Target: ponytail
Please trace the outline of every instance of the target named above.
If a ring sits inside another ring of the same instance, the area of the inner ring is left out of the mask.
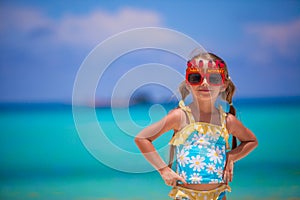
[[[185,99],[189,94],[190,92],[187,88],[186,81],[182,81],[180,85],[179,86],[179,91],[181,95],[182,99],[182,100],[186,100]]]
[[[228,84],[223,96],[224,99],[228,102],[230,106],[229,111],[229,113],[235,116],[236,116],[236,110],[233,105],[232,102],[232,98],[235,92],[235,86],[231,79],[229,77],[228,79]],[[236,148],[237,146],[237,140],[235,136],[233,136],[232,141],[232,149]]]

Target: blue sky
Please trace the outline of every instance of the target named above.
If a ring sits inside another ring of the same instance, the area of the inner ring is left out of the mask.
[[[233,80],[237,86],[237,97],[259,97],[300,96],[300,53],[300,1],[249,1],[245,2],[237,1],[130,1],[73,1],[69,0],[61,1],[49,1],[27,0],[14,1],[2,0],[0,4],[0,52],[0,102],[71,102],[73,86],[77,71],[85,58],[96,45],[113,35],[129,29],[152,26],[176,30],[196,40],[208,50],[220,55],[227,63]],[[184,60],[179,61],[171,55],[160,56],[163,52],[153,51],[145,51],[129,55],[116,61],[107,72],[107,77],[100,81],[96,95],[96,99],[106,99],[110,97],[112,92],[112,87],[120,76],[137,65],[149,62],[165,63],[184,73]],[[155,87],[147,89],[158,98],[167,94],[164,88]],[[119,75],[112,80],[108,77],[119,67]]]

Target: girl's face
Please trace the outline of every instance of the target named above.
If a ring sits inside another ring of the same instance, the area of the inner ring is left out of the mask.
[[[213,100],[217,99],[218,95],[226,89],[225,70],[224,66],[220,65],[216,62],[205,60],[195,59],[188,63],[188,67],[186,71],[186,81],[189,88],[194,98],[205,100]]]
[[[198,99],[205,100],[216,100],[219,95],[221,91],[222,93],[226,89],[224,84],[219,86],[214,86],[210,85],[204,78],[204,80],[201,85],[193,85],[189,84],[188,86],[190,89],[191,94],[192,92],[193,97]]]

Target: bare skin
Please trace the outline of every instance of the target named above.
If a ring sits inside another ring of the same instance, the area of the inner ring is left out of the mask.
[[[146,158],[155,168],[160,174],[166,185],[173,186],[177,186],[177,181],[184,183],[180,186],[187,188],[197,190],[210,190],[218,187],[223,184],[187,184],[185,180],[168,167],[156,151],[152,143],[157,138],[170,130],[174,130],[175,134],[177,132],[187,125],[188,121],[184,112],[180,109],[175,109],[161,120],[149,126],[143,130],[136,136],[135,141],[137,145]],[[220,92],[224,91],[226,88],[226,84],[219,86],[211,86],[204,80],[202,84],[196,86],[188,85],[190,91],[193,97],[193,102],[188,106],[191,108],[193,117],[197,121],[205,122],[219,125],[221,124],[218,110],[214,106],[216,100]],[[234,163],[249,154],[258,144],[257,140],[254,134],[241,123],[235,116],[228,114],[226,121],[226,125],[228,132],[237,138],[241,142],[238,147],[227,153],[227,160],[224,172],[225,185],[232,181],[233,177],[233,171]],[[227,198],[224,196],[223,200]]]

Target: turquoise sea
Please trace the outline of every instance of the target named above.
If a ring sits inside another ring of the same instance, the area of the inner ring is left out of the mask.
[[[139,154],[134,144],[133,137],[141,128],[147,125],[151,120],[156,121],[166,113],[159,109],[163,106],[167,112],[176,106],[175,102],[159,106],[152,106],[148,104],[136,105],[129,108],[117,108],[113,110],[114,116],[111,108],[81,108],[77,110],[83,120],[75,125],[71,106],[58,104],[0,104],[0,200],[56,199],[61,200],[71,199],[78,200],[167,200],[170,187],[166,186],[157,172],[137,173],[120,171],[107,165],[107,159],[129,172],[132,167],[142,166],[140,161],[132,159],[125,154],[119,155],[114,151],[107,151],[104,144],[93,135],[97,130],[92,129],[96,123],[100,124],[107,139],[116,147],[125,152]],[[300,199],[300,130],[300,103],[299,98],[291,98],[292,99],[237,100],[235,104],[241,121],[256,134],[260,145],[247,157],[236,163],[234,171],[234,181],[230,184],[233,190],[227,197],[234,200],[243,199]],[[159,148],[165,148],[172,133],[167,133],[154,144]],[[85,125],[89,131],[85,133],[78,133],[76,126]],[[95,152],[106,160],[105,162],[101,162],[90,153]],[[90,114],[94,109],[98,121],[93,120]],[[86,148],[88,142],[98,145]],[[131,129],[132,124],[136,125],[129,134],[126,128]],[[125,113],[130,114],[129,119]]]

